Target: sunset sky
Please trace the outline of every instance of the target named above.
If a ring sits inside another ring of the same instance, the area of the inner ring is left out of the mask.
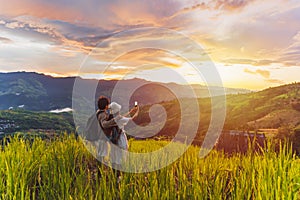
[[[190,83],[204,83],[201,78],[190,62],[197,63],[199,68],[209,62],[208,57],[214,63],[225,86],[238,88],[259,89],[300,81],[300,0],[221,0],[210,1],[178,0],[112,0],[108,1],[90,0],[54,0],[50,1],[42,0],[38,1],[32,0],[0,0],[0,72],[25,71],[32,71],[57,76],[80,76],[93,78],[120,79],[137,77],[155,81],[174,82],[179,82],[183,79]],[[192,49],[203,47],[203,52],[210,56],[203,59],[203,55],[198,54]]]

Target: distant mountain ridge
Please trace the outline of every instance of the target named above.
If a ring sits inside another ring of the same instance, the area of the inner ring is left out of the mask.
[[[72,90],[75,78],[74,77],[60,78],[55,78],[41,74],[30,72],[15,72],[11,73],[0,73],[0,109],[7,109],[11,107],[16,108],[22,105],[24,109],[37,111],[41,110],[45,111],[54,109],[59,108],[70,107],[71,105]]]
[[[40,111],[47,111],[72,107],[72,94],[74,82],[77,77],[61,77],[59,78],[33,72],[14,72],[10,73],[0,73],[0,110],[5,110],[11,108],[23,108],[27,110]],[[157,83],[135,78],[136,79],[122,80],[101,80],[81,79],[86,82],[87,90],[90,85],[98,84],[98,87],[95,96],[105,95],[110,97],[114,88],[117,83],[121,83],[126,89],[138,84],[144,85],[133,94],[132,99],[139,101],[142,104],[152,104],[164,101],[169,101],[178,98],[189,98],[193,97],[187,89],[190,86],[181,85],[174,83]],[[193,85],[194,90],[196,93],[198,98],[210,96],[206,86],[197,85]],[[246,93],[251,91],[242,89],[237,89],[225,88],[226,92],[229,94]],[[127,90],[118,91],[118,98],[114,100],[124,103],[124,97]],[[221,94],[221,88],[215,87],[216,94]],[[180,91],[177,97],[171,91]]]

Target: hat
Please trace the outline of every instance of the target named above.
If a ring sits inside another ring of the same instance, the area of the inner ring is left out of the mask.
[[[115,113],[120,112],[121,108],[121,105],[117,104],[119,103],[113,102],[109,105],[109,107],[111,110],[111,114],[117,114]]]

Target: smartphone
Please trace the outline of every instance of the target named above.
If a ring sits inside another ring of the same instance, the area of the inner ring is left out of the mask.
[[[139,102],[135,101],[134,106],[137,107],[138,103]]]

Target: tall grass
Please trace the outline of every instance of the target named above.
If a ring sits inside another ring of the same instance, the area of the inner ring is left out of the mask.
[[[118,185],[114,174],[110,168],[100,165],[87,151],[82,143],[70,135],[48,143],[37,138],[32,144],[22,140],[14,139],[0,151],[0,199],[121,199],[300,199],[300,160],[295,156],[287,145],[281,145],[280,150],[277,154],[271,144],[261,154],[251,153],[246,155],[238,154],[229,157],[220,152],[213,151],[204,159],[199,158],[199,148],[191,146],[182,157],[171,165],[155,172],[138,174],[123,173],[123,179]],[[134,152],[148,152],[152,149],[157,149],[167,143],[156,141],[131,141],[130,146]]]

